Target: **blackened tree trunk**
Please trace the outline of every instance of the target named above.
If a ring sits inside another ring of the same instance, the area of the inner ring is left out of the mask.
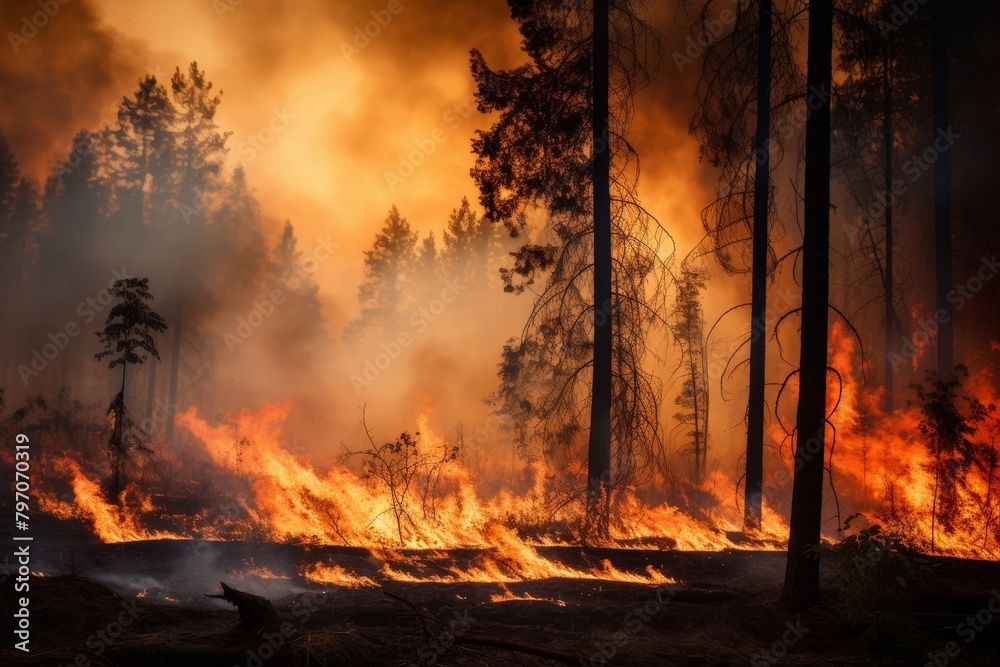
[[[751,321],[752,327],[749,365],[749,399],[748,403],[744,525],[748,528],[758,528],[761,522],[762,498],[766,332],[766,282],[767,278],[770,156],[769,147],[771,106],[770,101],[771,57],[771,0],[760,0],[758,21],[757,94],[757,119],[755,139],[755,154],[756,162],[753,217]]]
[[[611,458],[612,328],[612,276],[609,123],[609,58],[608,29],[609,17],[608,0],[594,0],[593,72],[593,174],[594,238],[594,347],[593,380],[589,450],[589,485],[590,511],[606,517]]]
[[[818,548],[820,540],[826,411],[826,387],[829,280],[829,236],[831,125],[830,98],[832,55],[832,0],[812,0],[809,4],[807,86],[810,91],[818,91],[821,103],[808,117],[806,127],[804,229],[802,267],[802,318],[795,461],[788,554],[782,602],[795,612],[819,603],[819,571]]]
[[[937,319],[940,323],[937,338],[937,363],[939,377],[946,380],[952,376],[954,371],[953,342],[953,308],[947,297],[952,287],[951,177],[952,173],[952,162],[949,148],[945,147],[937,156],[934,166],[936,289],[938,314],[943,309],[945,314]],[[947,136],[949,122],[948,99],[948,3],[943,0],[932,0],[933,104],[933,130],[932,145],[941,137]]]

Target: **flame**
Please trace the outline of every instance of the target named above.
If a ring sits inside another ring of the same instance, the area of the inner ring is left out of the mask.
[[[486,498],[478,492],[473,473],[454,457],[454,449],[430,427],[428,405],[416,420],[418,437],[380,452],[380,460],[362,452],[321,470],[306,457],[289,451],[283,431],[293,403],[286,401],[232,414],[212,425],[191,408],[177,418],[228,480],[251,490],[251,499],[239,502],[240,516],[213,517],[209,509],[180,520],[183,534],[214,539],[258,539],[306,545],[341,545],[368,549],[378,563],[378,576],[391,581],[451,583],[472,582],[511,584],[542,579],[567,578],[660,585],[677,583],[652,567],[638,573],[615,569],[609,561],[577,568],[543,556],[540,547],[577,545],[572,529],[559,528],[585,513],[584,498],[570,496],[553,511],[551,480],[569,471],[549,469],[544,462],[525,464],[525,490],[503,489]],[[829,360],[840,376],[831,374],[828,396],[831,426],[827,450],[835,495],[824,490],[827,538],[835,538],[844,518],[857,513],[906,533],[920,546],[946,554],[997,558],[1000,543],[983,532],[984,512],[998,511],[985,505],[997,480],[973,473],[957,493],[959,510],[954,531],[946,532],[933,525],[929,509],[936,501],[933,455],[920,428],[922,416],[918,406],[901,407],[888,416],[882,411],[883,389],[869,389],[857,377],[861,354],[845,325],[832,326]],[[633,490],[620,491],[615,500],[620,521],[611,524],[606,546],[636,548],[716,551],[733,548],[782,548],[789,530],[779,505],[789,496],[794,464],[785,446],[781,460],[769,462],[762,528],[746,532],[741,509],[727,497],[737,485],[721,471],[709,472],[699,491],[716,501],[693,513],[667,503],[650,503]],[[114,542],[181,537],[176,533],[147,529],[149,515],[157,510],[149,497],[130,485],[119,506],[108,503],[100,489],[71,459],[60,459],[56,471],[72,480],[73,503],[43,497],[42,509],[58,516],[87,519],[101,541]],[[376,586],[376,579],[328,561],[301,564],[299,575],[314,582],[353,588]],[[1000,403],[992,376],[981,370],[963,388],[987,403]],[[263,578],[281,578],[273,571],[251,563],[247,574]],[[464,563],[456,563],[447,551],[464,548],[477,550]],[[774,440],[788,442],[780,420],[769,426]]]
[[[497,603],[512,601],[539,601],[550,602],[558,606],[565,607],[566,603],[562,600],[551,598],[538,598],[526,592],[522,594],[516,594],[509,589],[505,584],[499,584],[503,592],[491,595],[490,602]]]
[[[861,356],[856,339],[838,322],[831,330],[830,364],[841,376],[839,403],[830,418],[835,430],[832,459],[833,483],[837,491],[842,518],[860,511],[869,521],[882,523],[906,535],[924,549],[929,551],[932,541],[932,509],[935,497],[934,456],[920,427],[922,416],[918,405],[897,406],[890,415],[884,412],[884,388],[868,389],[856,378]],[[958,511],[953,532],[947,533],[938,525],[933,527],[934,550],[939,553],[965,557],[1000,558],[1000,546],[986,534],[984,513],[992,511],[983,504],[990,497],[989,482],[982,472],[973,469],[964,478],[964,484],[957,489]],[[975,396],[986,404],[1000,404],[995,382],[986,368],[969,377],[960,393]],[[825,493],[828,500],[824,518],[834,516],[831,494]],[[831,402],[837,399],[837,380],[833,378],[830,390]],[[828,453],[832,431],[828,430]],[[996,440],[990,445],[996,450]]]
[[[39,509],[60,518],[80,518],[89,522],[97,536],[104,542],[108,543],[160,539],[175,539],[181,536],[165,531],[150,531],[142,526],[143,514],[155,510],[151,499],[132,484],[123,491],[120,505],[113,505],[107,501],[98,483],[84,474],[76,462],[68,458],[60,458],[55,461],[54,468],[57,473],[70,477],[74,498],[72,503],[60,500],[43,493],[39,494]]]
[[[263,566],[254,566],[244,571],[243,576],[255,577],[262,579],[282,579],[287,578],[273,572],[271,569]]]
[[[416,458],[440,461],[431,479],[413,479],[414,484],[433,482],[435,493],[400,495],[375,475],[365,475],[340,463],[322,472],[284,446],[282,429],[291,409],[290,400],[232,414],[222,423],[210,425],[193,408],[178,417],[216,464],[249,486],[253,500],[240,505],[246,516],[211,520],[207,510],[184,522],[190,534],[215,539],[242,539],[249,534],[277,542],[342,545],[367,548],[382,561],[380,577],[401,582],[469,582],[512,583],[553,578],[569,578],[657,585],[676,583],[651,567],[640,573],[618,570],[608,561],[585,567],[573,567],[542,556],[536,547],[570,544],[565,537],[540,531],[529,540],[516,527],[536,524],[539,516],[546,516],[547,482],[552,473],[539,462],[528,467],[533,484],[521,495],[506,489],[485,500],[477,493],[469,471],[450,455],[449,445],[430,428],[428,408],[416,420],[420,436],[413,445]],[[611,541],[645,548],[669,538],[680,548],[713,550],[738,546],[727,535],[741,531],[741,516],[720,510],[713,517],[697,519],[669,505],[649,506],[629,491],[621,496],[620,509],[630,519],[612,527]],[[59,516],[86,518],[102,541],[117,542],[179,536],[173,533],[146,530],[142,518],[155,510],[149,497],[130,486],[120,507],[106,502],[97,482],[90,480],[72,460],[61,461],[59,472],[70,477],[75,496],[73,504],[49,499],[45,509]],[[301,566],[300,575],[313,581],[349,587],[375,586],[373,579],[331,563],[318,562]],[[480,550],[470,563],[429,565],[445,549],[470,548]],[[774,528],[756,538],[780,545],[784,523],[768,508]],[[273,571],[251,563],[247,575],[277,579]],[[581,499],[571,499],[563,511],[568,514],[582,512]],[[718,473],[709,479],[720,488],[732,488],[730,481]],[[423,557],[405,556],[399,548],[422,550]],[[237,452],[234,443],[249,443]]]
[[[313,563],[302,570],[302,576],[312,581],[319,583],[331,584],[352,589],[372,587],[376,587],[377,583],[370,578],[350,572],[338,565],[327,565],[323,563]]]

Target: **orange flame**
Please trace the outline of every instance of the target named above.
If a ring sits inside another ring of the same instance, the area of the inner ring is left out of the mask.
[[[115,506],[107,501],[98,484],[84,474],[77,463],[65,457],[54,461],[55,471],[70,478],[75,502],[65,502],[45,494],[39,494],[40,509],[59,518],[78,518],[88,521],[96,534],[102,541],[110,543],[156,539],[173,539],[181,537],[170,532],[149,530],[142,526],[142,515],[154,510],[151,499],[133,486],[127,487],[123,492],[121,503]]]

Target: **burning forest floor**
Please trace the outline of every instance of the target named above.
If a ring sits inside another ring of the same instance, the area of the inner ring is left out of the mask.
[[[777,607],[784,569],[785,553],[773,551],[694,552],[556,547],[537,547],[538,555],[550,563],[584,572],[614,572],[607,578],[548,577],[502,583],[484,580],[449,582],[455,571],[477,572],[489,550],[378,553],[367,549],[266,543],[171,540],[100,544],[71,522],[48,520],[37,525],[31,583],[31,654],[5,649],[0,655],[1,664],[150,666],[159,665],[498,665],[603,665],[929,664],[946,665],[1000,664],[1000,622],[992,623],[991,598],[1000,582],[1000,562],[931,558],[932,572],[908,593],[905,607],[864,632],[853,628],[843,614],[834,562],[823,560],[828,605],[793,616]],[[243,628],[236,608],[205,593],[220,593],[220,583],[270,599],[278,617],[261,627]],[[301,575],[304,563],[321,563],[342,582],[329,585]],[[15,605],[13,586],[3,586],[1,614],[9,627]],[[391,558],[396,574],[391,580],[384,576],[386,560]]]

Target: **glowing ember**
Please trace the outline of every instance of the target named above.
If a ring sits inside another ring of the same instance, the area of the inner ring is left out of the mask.
[[[490,597],[491,602],[496,603],[515,601],[537,601],[550,602],[558,606],[565,607],[565,602],[561,600],[548,598],[539,598],[531,595],[530,593],[516,594],[509,589],[506,585],[501,584],[502,593],[494,594]]]

